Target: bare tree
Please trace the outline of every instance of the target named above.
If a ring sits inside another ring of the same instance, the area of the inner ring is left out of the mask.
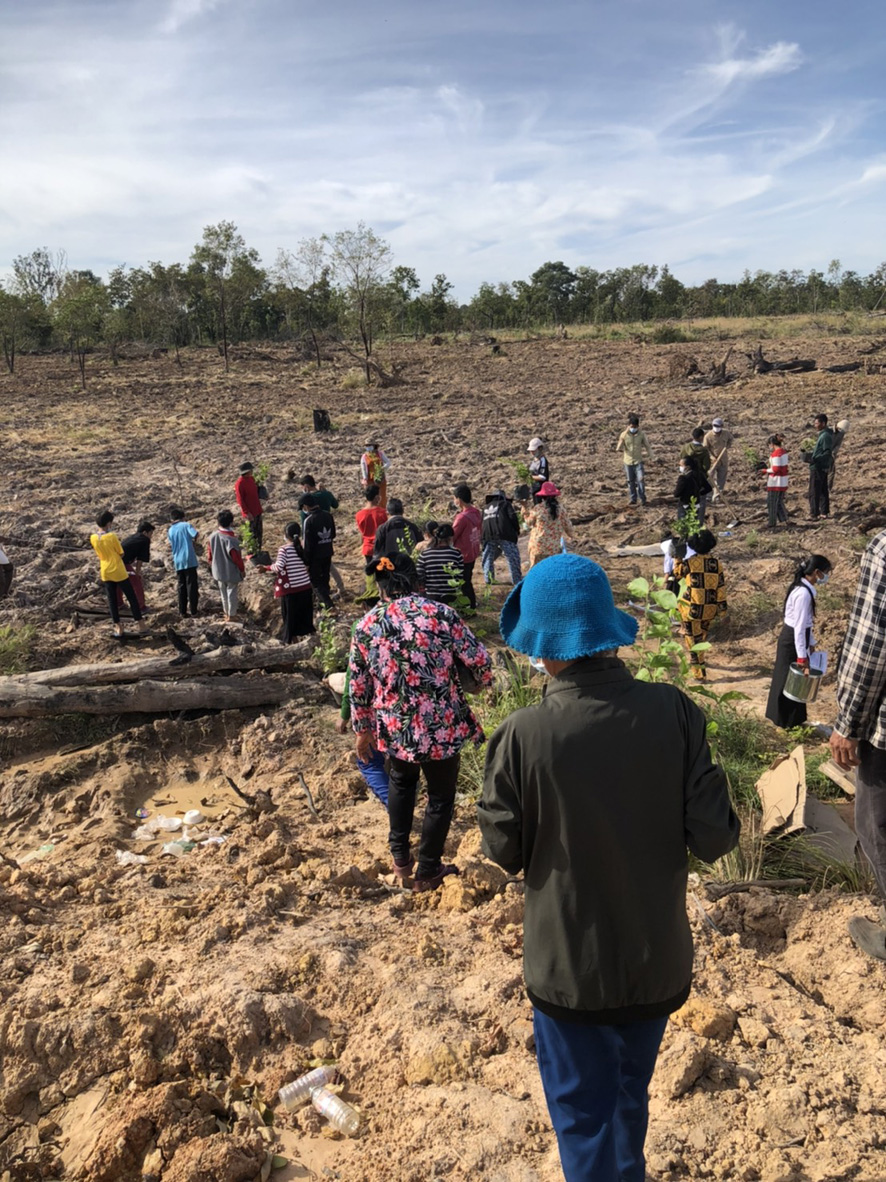
[[[340,231],[330,238],[324,235],[321,241],[328,246],[334,274],[343,287],[363,345],[366,377],[369,382],[372,375],[369,360],[371,356],[374,318],[384,300],[384,288],[393,259],[393,254],[389,244],[363,223],[359,222],[355,230]]]

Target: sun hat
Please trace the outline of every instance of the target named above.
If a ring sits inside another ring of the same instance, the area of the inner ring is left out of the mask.
[[[529,452],[543,448],[543,441],[537,437],[533,437],[530,441],[527,450]]]
[[[379,442],[376,437],[372,437],[365,445],[368,450],[378,448]]]
[[[637,621],[615,606],[609,581],[604,569],[590,559],[576,554],[561,554],[547,558],[535,564],[507,597],[500,616],[501,636],[511,648],[530,656],[555,660],[570,660],[633,644],[638,628]]]
[[[722,418],[718,417],[713,419],[712,424],[713,427],[723,427],[724,423]]]
[[[241,474],[253,471],[253,463],[246,461],[239,465],[238,470]]]
[[[558,497],[561,495],[560,491],[554,483],[550,481],[544,481],[536,495],[542,497]]]
[[[845,433],[848,429],[850,425],[850,421],[848,419],[844,419],[839,421],[836,425],[838,430]]]

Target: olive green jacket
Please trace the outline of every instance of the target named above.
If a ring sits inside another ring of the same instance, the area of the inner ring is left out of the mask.
[[[691,982],[693,947],[686,911],[687,848],[702,861],[712,862],[737,845],[740,826],[730,804],[725,775],[710,759],[704,713],[674,686],[636,681],[620,659],[585,657],[551,680],[541,703],[515,712],[502,723],[489,740],[483,793],[478,808],[484,854],[511,873],[525,874],[524,973],[531,1002],[554,1018],[611,1023],[663,1016],[684,1004]]]

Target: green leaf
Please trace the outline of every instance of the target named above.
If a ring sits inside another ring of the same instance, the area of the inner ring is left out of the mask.
[[[289,1159],[281,1155],[274,1155],[272,1159],[272,1170],[275,1170],[283,1168],[289,1164]]]
[[[639,577],[630,582],[627,589],[630,595],[634,598],[645,598],[649,593],[650,587],[648,582],[645,578]]]
[[[651,598],[662,609],[669,612],[675,610],[678,602],[677,597],[673,592],[666,590],[653,591]]]
[[[649,682],[653,680],[649,670],[646,668],[640,668],[635,675],[635,680],[641,680],[639,681]]]
[[[698,642],[692,646],[690,651],[696,653],[707,651],[712,647],[710,642]]]

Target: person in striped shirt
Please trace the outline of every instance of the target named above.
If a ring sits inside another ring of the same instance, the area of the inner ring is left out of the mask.
[[[767,528],[775,529],[779,521],[789,524],[788,516],[785,504],[785,496],[789,481],[788,453],[784,447],[784,437],[779,434],[774,434],[769,437],[770,454],[769,464],[766,470],[767,482],[767,503],[768,519]]]
[[[272,565],[259,568],[275,575],[274,596],[280,603],[282,622],[281,640],[285,645],[314,632],[312,586],[301,548],[301,528],[298,522],[291,522],[284,528],[284,540]]]
[[[460,551],[454,546],[454,530],[450,523],[439,523],[434,530],[431,544],[420,555],[417,566],[418,579],[419,585],[426,597],[441,603],[452,605],[462,585],[464,576],[464,561]]]

